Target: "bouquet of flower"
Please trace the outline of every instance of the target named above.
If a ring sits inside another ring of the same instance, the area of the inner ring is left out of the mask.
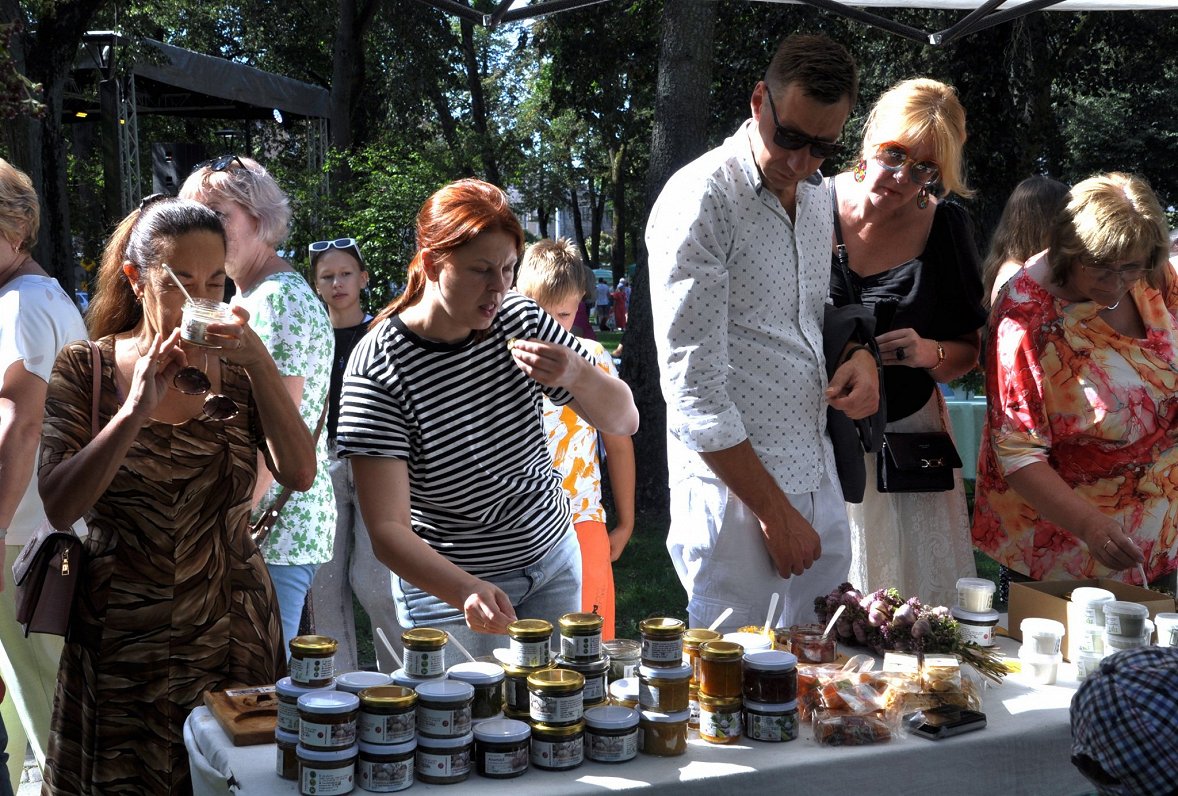
[[[945,607],[930,607],[923,605],[917,597],[903,598],[895,588],[881,589],[865,595],[849,583],[844,583],[829,594],[815,599],[815,609],[821,622],[826,623],[840,606],[846,606],[833,631],[840,642],[850,645],[864,646],[881,655],[886,652],[927,653],[947,653],[956,655],[993,681],[1000,682],[1007,672],[996,648],[984,647],[962,639],[957,622]]]

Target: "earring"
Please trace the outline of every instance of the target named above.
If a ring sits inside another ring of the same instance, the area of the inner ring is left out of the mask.
[[[865,180],[866,172],[866,159],[861,158],[852,171],[853,179],[857,182],[862,182]]]
[[[929,191],[927,186],[923,186],[917,196],[917,202],[918,208],[923,209],[927,208],[929,201]]]

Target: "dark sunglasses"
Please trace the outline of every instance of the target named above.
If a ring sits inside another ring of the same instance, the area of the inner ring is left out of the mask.
[[[223,394],[210,393],[211,383],[206,373],[200,369],[193,366],[188,366],[177,372],[173,378],[173,386],[180,392],[190,395],[199,395],[208,394],[203,404],[202,409],[205,415],[211,419],[221,421],[228,420],[236,416],[239,411],[239,407],[234,400]]]
[[[765,95],[768,99],[772,117],[775,126],[774,143],[782,149],[793,151],[809,146],[811,156],[818,159],[825,159],[837,156],[843,151],[842,145],[836,142],[813,138],[797,131],[783,126],[779,121],[770,89],[766,83]]]
[[[228,154],[199,163],[194,169],[194,171],[207,167],[212,171],[217,172],[228,171],[235,161],[242,169],[249,170],[242,160],[236,155],[232,154]]]
[[[908,149],[902,144],[895,142],[885,142],[878,147],[875,156],[876,162],[887,171],[894,173],[903,168],[905,164],[909,164],[909,179],[917,185],[926,186],[936,182],[939,176],[939,165],[933,161],[926,161],[912,162]]]

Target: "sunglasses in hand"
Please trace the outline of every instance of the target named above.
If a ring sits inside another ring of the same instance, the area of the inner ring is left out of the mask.
[[[179,392],[189,395],[207,395],[202,407],[204,413],[209,419],[221,421],[228,420],[236,416],[239,411],[239,407],[234,400],[223,394],[210,393],[211,383],[205,371],[193,366],[188,366],[177,372],[173,378],[173,385]]]

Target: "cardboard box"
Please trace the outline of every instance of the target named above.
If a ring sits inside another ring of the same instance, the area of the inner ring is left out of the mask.
[[[1008,602],[1008,631],[1011,638],[1021,641],[1021,621],[1029,617],[1038,617],[1056,620],[1064,624],[1065,628],[1082,625],[1084,620],[1077,609],[1068,598],[1073,589],[1083,586],[1102,588],[1112,592],[1117,599],[1139,603],[1147,607],[1152,620],[1158,612],[1175,612],[1175,599],[1155,591],[1109,579],[1090,579],[1067,581],[1047,581],[1032,583],[1010,583]],[[1078,653],[1078,643],[1073,644],[1071,634],[1065,634],[1062,649],[1066,660],[1074,661]]]

